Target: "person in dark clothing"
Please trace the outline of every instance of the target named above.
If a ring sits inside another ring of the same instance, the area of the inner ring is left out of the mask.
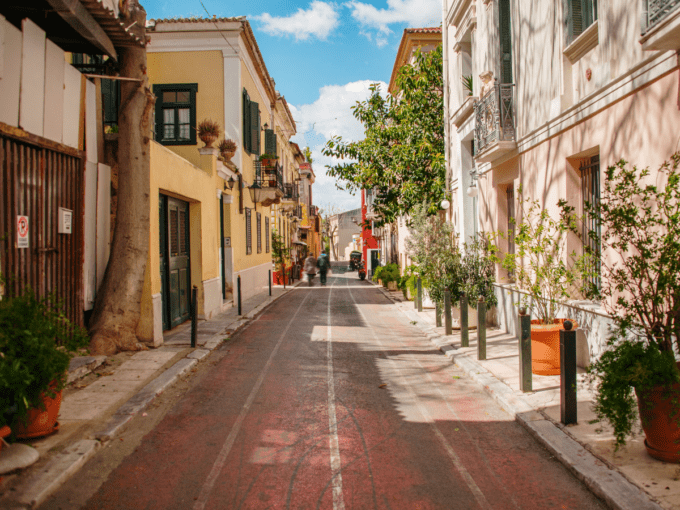
[[[322,253],[319,257],[317,261],[317,266],[319,269],[320,279],[321,285],[326,286],[326,279],[327,273],[330,268],[330,263],[329,258],[327,253]]]

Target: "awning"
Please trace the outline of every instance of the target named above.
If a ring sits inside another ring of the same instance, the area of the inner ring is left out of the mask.
[[[307,246],[307,243],[299,241],[294,241],[293,244],[304,246]]]

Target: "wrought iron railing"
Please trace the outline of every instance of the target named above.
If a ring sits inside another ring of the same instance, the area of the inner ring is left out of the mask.
[[[284,194],[283,199],[295,201],[299,199],[298,187],[296,184],[288,183],[283,184],[283,190]]]
[[[486,93],[481,99],[475,102],[475,152],[479,154],[492,143],[500,141],[515,141],[514,104],[514,84],[500,84],[496,82],[491,90]]]
[[[301,219],[303,218],[303,214],[302,212],[303,206],[301,205],[299,205],[295,207],[293,211],[293,216],[297,218]]]
[[[266,167],[261,164],[261,162],[255,162],[255,182],[261,189],[274,188],[280,190],[283,195],[284,191],[283,186],[283,175],[282,168],[278,163],[271,167]]]
[[[644,21],[646,22],[646,26],[644,27],[644,31],[647,32],[668,16],[669,14],[680,6],[680,0],[646,0],[646,9]]]

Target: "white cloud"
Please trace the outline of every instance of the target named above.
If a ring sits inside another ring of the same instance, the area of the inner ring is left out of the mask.
[[[375,81],[366,80],[340,85],[330,85],[322,87],[319,92],[319,97],[314,103],[296,106],[290,104],[291,112],[297,123],[298,134],[291,140],[299,144],[301,148],[308,146],[312,149],[313,165],[316,176],[313,192],[315,205],[335,204],[342,210],[351,210],[360,206],[360,196],[336,189],[336,180],[326,175],[324,166],[334,164],[338,161],[322,155],[321,151],[327,140],[334,136],[340,136],[346,141],[355,141],[363,138],[364,132],[361,123],[353,117],[351,107],[370,96],[369,86]],[[379,82],[381,86],[381,90],[385,95],[387,88],[387,83]]]
[[[345,5],[351,9],[353,18],[363,27],[372,28],[383,34],[383,38],[376,38],[379,47],[384,46],[386,42],[384,35],[391,33],[389,25],[395,23],[407,23],[409,27],[439,26],[442,21],[442,5],[441,0],[387,0],[387,8],[379,9],[370,4],[353,0]]]
[[[295,13],[286,17],[278,17],[265,13],[253,18],[263,23],[262,30],[271,35],[279,36],[286,35],[294,35],[296,40],[307,40],[310,36],[314,36],[324,41],[339,24],[339,7],[335,4],[314,0],[306,11],[301,8]]]

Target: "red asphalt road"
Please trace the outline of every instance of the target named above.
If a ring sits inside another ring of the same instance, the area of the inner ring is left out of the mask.
[[[221,347],[229,351],[207,376],[203,377],[144,439],[139,447],[117,467],[85,507],[91,509],[414,509],[592,509],[605,507],[485,394],[425,339],[420,331],[375,288],[352,275],[330,277],[327,287],[299,287],[277,301],[263,315]]]

